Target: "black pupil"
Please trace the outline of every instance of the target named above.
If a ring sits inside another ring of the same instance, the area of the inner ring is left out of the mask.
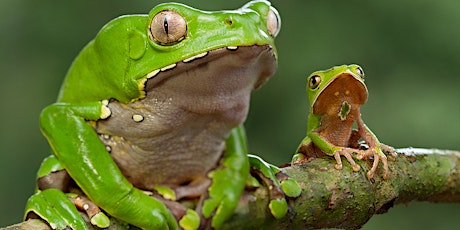
[[[169,29],[168,28],[168,22],[167,17],[164,17],[164,29],[166,34],[168,34],[169,30],[168,32]]]
[[[315,75],[313,78],[312,76],[311,83],[311,87],[314,88],[316,87],[317,83],[317,78]]]

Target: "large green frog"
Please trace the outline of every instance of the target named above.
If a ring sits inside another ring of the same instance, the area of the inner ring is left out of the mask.
[[[100,227],[107,227],[108,221],[104,212],[143,229],[177,229],[176,216],[182,228],[197,228],[199,224],[196,220],[198,215],[212,219],[212,226],[217,228],[231,215],[237,204],[249,173],[249,163],[242,124],[248,112],[251,91],[260,87],[277,69],[277,57],[274,40],[280,29],[280,19],[278,13],[267,1],[259,0],[250,2],[238,10],[209,12],[174,3],[161,4],[152,9],[148,15],[130,15],[117,18],[105,25],[95,38],[81,51],[69,70],[61,89],[57,102],[44,109],[40,119],[41,128],[55,154],[44,161],[39,172],[38,193],[30,198],[26,210],[27,217],[35,215],[44,219],[54,228],[63,228],[69,226],[75,229],[85,228],[82,220],[77,216],[75,206],[87,212],[92,223]],[[207,193],[198,214],[190,210],[172,215],[163,201],[199,197]],[[272,213],[286,213],[286,204],[278,211],[273,204]],[[250,158],[259,167],[264,167],[257,158]],[[267,167],[273,172],[277,168]]]

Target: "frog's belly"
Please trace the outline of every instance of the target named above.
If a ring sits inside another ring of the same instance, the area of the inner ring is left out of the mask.
[[[202,142],[198,135],[188,138],[182,138],[170,141],[160,141],[155,144],[156,148],[149,151],[144,150],[119,137],[102,137],[103,141],[109,149],[112,157],[119,167],[124,176],[136,187],[146,190],[153,190],[154,186],[161,185],[173,188],[191,183],[193,181],[199,181],[206,177],[208,172],[212,169],[217,166],[220,158],[224,149],[224,142],[218,143]],[[196,143],[205,143],[196,146]]]

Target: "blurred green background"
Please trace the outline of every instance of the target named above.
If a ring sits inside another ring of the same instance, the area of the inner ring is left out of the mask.
[[[281,164],[289,161],[293,152],[305,133],[305,121],[308,110],[305,92],[305,76],[313,71],[341,64],[357,63],[363,66],[370,95],[369,101],[362,108],[363,117],[367,125],[375,132],[382,142],[399,147],[410,146],[460,150],[460,1],[453,0],[419,1],[405,0],[367,1],[299,0],[272,0],[282,17],[282,29],[277,39],[279,55],[279,68],[277,74],[260,90],[253,95],[251,111],[246,123],[250,149],[274,164]],[[35,173],[42,159],[50,153],[47,143],[40,133],[38,125],[38,117],[41,109],[54,101],[65,73],[74,57],[108,20],[123,14],[146,13],[160,1],[93,0],[68,1],[46,0],[1,0],[0,5],[0,51],[0,91],[1,95],[0,132],[0,227],[21,221],[23,209],[28,196],[32,194],[35,186]],[[451,229],[460,226],[460,205],[412,203],[406,206],[400,205],[392,209],[386,214],[373,217],[363,229],[434,229]],[[232,9],[240,7],[246,1],[201,1],[179,1],[198,8],[209,10]]]

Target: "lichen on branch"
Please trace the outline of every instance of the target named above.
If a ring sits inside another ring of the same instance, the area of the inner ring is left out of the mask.
[[[269,197],[267,188],[262,186],[254,190],[245,191],[233,216],[224,224],[223,229],[308,229],[331,228],[355,229],[364,225],[373,215],[385,213],[390,208],[397,204],[418,201],[460,203],[460,151],[408,148],[406,149],[397,149],[398,157],[389,156],[389,164],[390,174],[387,180],[382,179],[383,171],[381,165],[372,181],[367,179],[366,173],[372,165],[372,161],[356,161],[362,167],[359,172],[354,172],[349,164],[345,163],[342,170],[335,169],[335,160],[331,157],[318,158],[300,165],[282,168],[284,172],[297,181],[303,190],[301,196],[288,201],[290,206],[288,214],[283,219],[275,219],[268,210]],[[17,229],[42,229],[43,226],[35,228],[28,222],[21,223]],[[112,219],[113,227],[124,229],[127,225]],[[20,228],[22,224],[26,228]]]

